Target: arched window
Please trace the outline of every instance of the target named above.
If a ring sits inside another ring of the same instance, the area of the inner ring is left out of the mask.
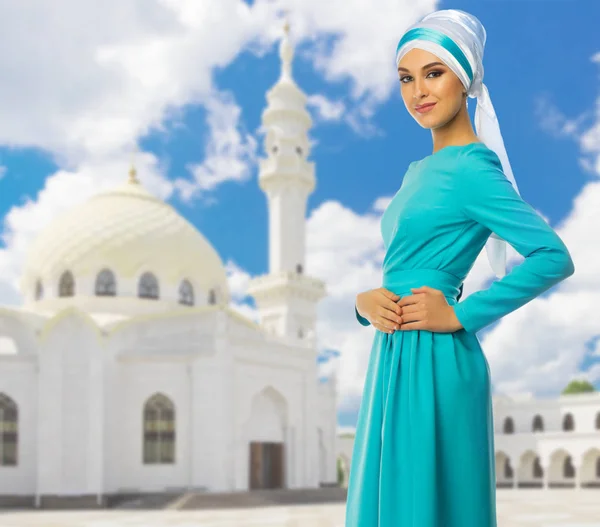
[[[138,296],[141,298],[157,299],[159,296],[159,289],[158,282],[156,278],[153,274],[149,272],[145,272],[140,278],[138,288]]]
[[[599,411],[596,415],[595,426],[596,429],[599,430],[600,430],[600,413]]]
[[[61,276],[59,282],[59,297],[69,297],[74,296],[75,290],[75,283],[74,278],[71,272],[67,270]]]
[[[44,292],[42,283],[40,279],[39,278],[36,282],[35,287],[35,300],[38,301],[42,299],[43,297]]]
[[[532,431],[535,432],[544,430],[543,421],[540,415],[536,414],[533,421]]]
[[[573,431],[574,429],[574,421],[573,417],[571,413],[568,413],[564,416],[563,421],[563,431]]]
[[[216,303],[216,293],[214,289],[211,289],[209,292],[209,296],[208,303],[211,304],[211,305]]]
[[[18,443],[18,409],[16,404],[11,398],[4,394],[0,394],[0,464],[3,466],[17,466],[18,451],[17,447]]]
[[[571,456],[567,456],[564,461],[563,468],[563,477],[568,478],[573,478],[575,475],[575,469],[572,463],[572,459]]]
[[[504,433],[507,434],[513,434],[514,432],[514,423],[512,418],[511,417],[507,417],[504,422]]]
[[[296,267],[296,271],[298,274],[302,274],[303,270],[302,264],[297,264]]]
[[[189,280],[185,279],[181,283],[179,289],[179,303],[182,304],[192,306],[194,305],[194,292],[193,287]]]
[[[143,462],[146,464],[173,464],[175,461],[175,409],[173,403],[169,398],[162,394],[157,393],[148,399],[144,406],[143,415]]]
[[[543,469],[540,462],[540,458],[536,456],[533,466],[533,477],[536,478],[543,478]]]
[[[108,269],[102,269],[98,274],[96,278],[95,289],[95,294],[98,296],[116,296],[116,281],[114,273]]]
[[[298,146],[296,148],[296,153],[300,155],[304,154],[303,153],[303,151],[302,147]]]

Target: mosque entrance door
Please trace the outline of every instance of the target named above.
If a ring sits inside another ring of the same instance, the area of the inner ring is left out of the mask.
[[[283,443],[279,442],[250,442],[249,489],[268,489],[283,488],[284,484],[284,466]]]

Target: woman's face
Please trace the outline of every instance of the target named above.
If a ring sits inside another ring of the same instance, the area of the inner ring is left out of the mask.
[[[410,114],[423,128],[434,129],[443,126],[453,119],[462,107],[466,107],[463,93],[465,89],[460,80],[448,66],[437,56],[427,51],[417,48],[413,48],[403,56],[399,64],[398,72],[402,97],[405,105]],[[415,107],[427,103],[436,103],[429,111],[424,113],[419,113]]]

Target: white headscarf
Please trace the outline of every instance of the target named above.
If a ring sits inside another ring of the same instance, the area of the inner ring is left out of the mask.
[[[414,48],[422,49],[438,56],[459,78],[467,91],[468,97],[477,98],[475,117],[475,126],[476,134],[483,143],[497,154],[502,164],[503,172],[512,184],[516,192],[520,194],[507,156],[498,121],[487,87],[483,82],[484,69],[482,64],[486,35],[485,28],[476,17],[464,11],[455,9],[433,11],[408,28],[399,43],[396,55],[396,66],[407,52]],[[486,243],[488,260],[494,273],[500,278],[506,274],[506,242],[493,232]]]

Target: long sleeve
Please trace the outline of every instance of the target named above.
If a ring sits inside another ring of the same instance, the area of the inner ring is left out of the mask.
[[[360,324],[361,324],[364,326],[366,326],[371,325],[369,321],[365,318],[360,315],[357,310],[356,305],[355,306],[355,311],[356,317]]]
[[[510,244],[525,259],[499,280],[493,282],[488,289],[475,292],[453,306],[457,318],[467,331],[476,332],[535,298],[551,287],[574,273],[574,264],[567,248],[561,238],[535,210],[521,198],[503,172],[500,160],[493,150],[466,151],[459,161],[457,200],[464,215],[487,228]]]

